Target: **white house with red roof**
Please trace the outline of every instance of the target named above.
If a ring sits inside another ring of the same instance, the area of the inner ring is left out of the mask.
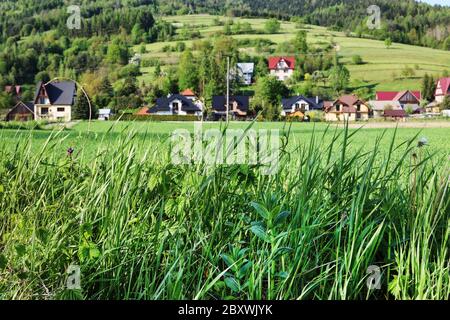
[[[293,75],[295,68],[295,57],[270,57],[269,60],[269,67],[270,75],[275,76],[278,80],[282,81],[286,81],[288,79]]]
[[[421,112],[420,104],[421,98],[421,91],[402,90],[404,91],[382,91],[376,92],[376,99],[368,102],[372,109],[374,118],[379,118],[384,117],[385,111],[398,110],[406,110],[411,107],[411,111],[416,113]]]
[[[443,102],[446,96],[450,96],[450,77],[446,77],[448,78],[442,78],[438,80],[436,89],[435,94],[435,98],[436,102],[441,103]]]

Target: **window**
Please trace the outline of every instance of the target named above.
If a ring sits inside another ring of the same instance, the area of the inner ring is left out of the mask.
[[[179,104],[178,102],[174,102],[172,105],[173,112],[178,112],[179,110]]]
[[[336,111],[339,112],[340,110],[340,105],[336,105]]]
[[[361,110],[361,106],[359,103],[357,106],[357,112],[360,112]]]
[[[58,107],[57,110],[57,112],[65,112],[65,108],[63,107]]]
[[[49,108],[41,108],[41,114],[43,115],[47,115],[49,112]]]

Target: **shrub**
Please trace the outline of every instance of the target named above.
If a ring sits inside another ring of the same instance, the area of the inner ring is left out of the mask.
[[[112,120],[129,121],[156,121],[154,122],[163,121],[187,121],[189,122],[201,120],[198,116],[192,115],[140,115],[125,113],[124,113],[119,115],[115,115],[110,119]]]

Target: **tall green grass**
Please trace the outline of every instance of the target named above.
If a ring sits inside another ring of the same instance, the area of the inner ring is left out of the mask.
[[[407,141],[398,142],[394,135],[389,148],[381,148],[381,135],[370,151],[352,147],[353,138],[364,132],[335,129],[312,135],[311,140],[294,146],[286,132],[279,173],[273,176],[262,176],[258,166],[235,165],[206,168],[200,164],[177,166],[171,164],[167,144],[149,145],[127,128],[117,139],[109,140],[107,131],[94,154],[76,153],[71,157],[60,151],[66,137],[63,132],[53,132],[37,152],[32,139],[19,139],[13,151],[3,145],[0,152],[0,299],[351,299],[450,299],[449,237],[450,233],[449,158],[427,152],[427,147],[418,145],[417,136]],[[81,291],[66,290],[67,269],[72,263],[81,267]],[[368,268],[375,265],[381,268],[381,290],[367,289]]]

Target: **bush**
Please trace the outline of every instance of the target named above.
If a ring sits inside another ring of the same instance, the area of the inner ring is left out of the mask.
[[[188,121],[186,122],[199,121],[200,117],[193,115],[146,115],[126,114],[122,114],[120,115],[115,115],[111,117],[111,120],[130,121],[152,121],[156,122],[163,121]]]
[[[9,122],[0,122],[0,129],[4,129],[25,130],[43,130],[45,125],[49,124],[48,123],[47,121],[28,121],[24,122],[20,121],[11,121]]]
[[[359,55],[354,55],[352,58],[353,63],[356,65],[360,65],[364,64],[364,62],[361,56]]]

